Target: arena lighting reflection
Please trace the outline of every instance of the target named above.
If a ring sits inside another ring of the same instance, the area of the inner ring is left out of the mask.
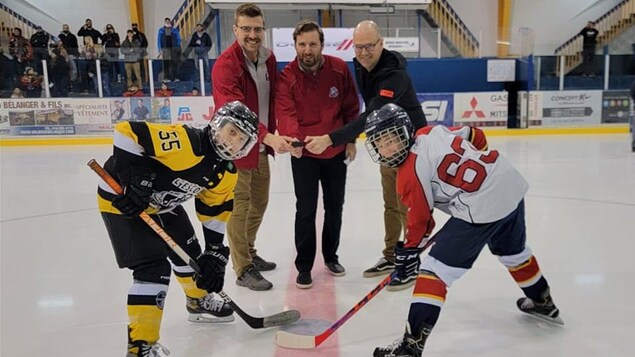
[[[50,296],[41,298],[37,301],[37,306],[40,308],[52,308],[71,307],[75,304],[74,300],[71,296],[59,295],[54,296]]]
[[[576,274],[574,277],[574,282],[578,285],[600,285],[604,283],[606,279],[605,275],[603,274]]]

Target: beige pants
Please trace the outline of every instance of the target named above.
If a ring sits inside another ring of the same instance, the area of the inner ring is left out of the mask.
[[[127,82],[127,87],[129,88],[133,83],[137,85],[137,87],[138,87],[140,91],[143,87],[141,79],[141,75],[140,66],[139,62],[137,62],[131,63],[127,62],[125,63],[125,67]],[[134,83],[132,80],[132,74],[134,72],[135,79]]]
[[[234,192],[234,202],[233,211],[227,226],[228,239],[233,267],[238,277],[242,275],[252,263],[252,258],[256,255],[255,242],[257,232],[261,223],[267,207],[269,196],[270,174],[268,156],[265,151],[259,155],[258,169],[239,169],[237,182]]]
[[[382,253],[389,261],[394,262],[394,249],[401,236],[402,230],[404,233],[407,226],[407,207],[402,204],[398,197],[396,183],[397,169],[380,166],[381,181],[383,192],[384,206],[385,248]]]

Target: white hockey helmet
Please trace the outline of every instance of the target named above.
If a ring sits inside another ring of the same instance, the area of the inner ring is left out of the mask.
[[[219,108],[210,122],[209,127],[210,140],[215,151],[222,159],[230,161],[238,159],[247,156],[257,142],[258,124],[258,119],[256,114],[251,111],[248,107],[239,101],[233,101],[226,104]]]

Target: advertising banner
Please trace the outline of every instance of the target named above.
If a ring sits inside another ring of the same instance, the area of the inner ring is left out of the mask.
[[[193,127],[202,128],[209,124],[209,122],[213,116],[215,111],[213,97],[171,97],[171,123],[186,124]]]
[[[466,126],[464,125],[483,127],[506,127],[507,123],[508,109],[507,111],[508,99],[507,92],[480,92],[476,93],[458,93],[454,94],[454,126]]]
[[[604,91],[602,99],[602,114],[601,123],[629,123],[630,102],[631,100],[629,91],[625,90],[623,91]]]
[[[5,136],[27,136],[50,135],[71,135],[75,134],[75,126],[73,109],[68,104],[64,104],[62,100],[54,99],[31,98],[27,99],[7,99],[1,101],[0,118],[0,135]]]
[[[454,95],[450,93],[417,93],[417,97],[420,103],[429,126],[430,125],[435,125],[454,126]]]
[[[419,53],[419,37],[384,37],[384,48],[400,52],[412,52]]]
[[[354,53],[352,37],[353,28],[323,28],[324,36],[324,43],[323,54],[331,55],[340,58],[345,61],[351,61],[354,57]],[[289,62],[295,60],[296,54],[293,38],[293,34],[294,28],[272,28],[272,36],[273,50],[277,60],[280,62]]]
[[[550,91],[542,92],[542,125],[547,126],[593,125],[601,124],[602,91]]]

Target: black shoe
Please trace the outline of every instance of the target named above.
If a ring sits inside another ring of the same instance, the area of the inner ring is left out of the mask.
[[[308,289],[312,287],[313,285],[312,281],[311,274],[310,272],[300,272],[297,277],[296,282],[296,286],[301,289]]]
[[[363,272],[363,277],[373,277],[383,275],[390,274],[394,271],[395,267],[394,263],[389,261],[385,257],[381,257],[375,265],[368,269]]]
[[[332,262],[328,263],[325,263],[325,266],[329,273],[335,276],[342,276],[346,274],[346,272],[343,266],[337,262]]]
[[[263,291],[271,289],[273,285],[266,279],[251,265],[241,276],[237,278],[236,283],[239,286],[247,287],[251,290],[258,291]]]
[[[564,321],[559,315],[559,310],[554,304],[549,292],[548,288],[543,294],[541,301],[535,301],[526,297],[521,298],[517,300],[517,306],[521,311],[539,319],[561,326],[564,325]]]
[[[424,347],[426,340],[430,333],[432,328],[424,325],[418,336],[411,335],[407,329],[402,339],[397,341],[388,347],[378,347],[374,350],[373,357],[421,357],[423,352]]]
[[[259,256],[254,256],[252,259],[252,264],[256,270],[261,272],[264,271],[269,271],[274,269],[277,267],[276,263],[272,262],[268,262]]]

